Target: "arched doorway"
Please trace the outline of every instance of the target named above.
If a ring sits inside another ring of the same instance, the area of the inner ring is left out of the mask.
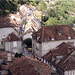
[[[27,45],[27,47],[30,47],[31,49],[32,45],[32,39],[30,38],[28,38],[24,40],[23,43]]]

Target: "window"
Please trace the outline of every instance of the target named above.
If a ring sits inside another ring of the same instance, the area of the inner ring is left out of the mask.
[[[50,40],[54,41],[56,39],[53,38]]]
[[[3,24],[6,25],[6,23]]]
[[[17,42],[15,42],[17,41],[13,42],[13,47],[17,47]]]
[[[39,50],[37,47],[36,45],[36,49]]]
[[[3,41],[0,41],[0,45],[3,45]]]
[[[5,38],[5,34],[1,36],[3,37],[1,38]]]
[[[69,39],[71,39],[70,35],[68,38]]]
[[[10,51],[10,42],[6,42],[8,43],[5,43],[5,49],[6,51]]]
[[[3,45],[3,41],[1,41],[1,45]]]

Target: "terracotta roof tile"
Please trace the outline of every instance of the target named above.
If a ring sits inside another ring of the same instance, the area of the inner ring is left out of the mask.
[[[4,51],[0,51],[0,59],[3,59],[4,62],[7,61],[7,53],[9,52]],[[11,59],[14,60],[16,59],[11,55]]]
[[[14,27],[18,27],[20,25],[16,24],[20,22],[17,22],[11,19],[11,17],[7,16],[8,17],[3,17],[3,21],[4,20],[12,26]]]
[[[12,75],[22,75],[26,74],[27,75],[32,75],[30,74],[35,75],[39,75],[39,74],[35,68],[34,69],[33,65],[30,64],[25,57],[20,57],[22,58],[19,58],[12,63],[10,64],[9,69]]]
[[[13,26],[2,18],[1,20],[0,18],[0,28],[6,28],[13,27]]]
[[[52,56],[56,57],[57,56],[64,56],[70,53],[70,52],[75,50],[75,47],[67,43],[64,42],[62,43],[55,48],[50,50],[50,52],[49,52],[42,57],[43,58],[49,61],[53,60],[52,59]]]
[[[26,25],[25,28],[25,32],[29,29],[34,29],[34,31],[38,31],[41,27],[40,21],[35,17],[34,18],[33,14],[29,21]],[[32,17],[33,17],[33,18],[32,19]]]
[[[20,37],[17,37],[13,32],[9,34],[8,37],[7,37],[3,39],[5,42],[9,41],[7,42],[12,41],[22,41],[18,38]]]
[[[75,47],[72,45],[68,43],[63,42],[63,43],[60,44],[60,45],[53,49],[45,55],[41,58],[43,58],[51,63],[55,66],[61,68],[66,71],[68,70],[72,70],[75,69],[75,56],[74,51],[75,53]],[[60,60],[56,65],[55,61],[52,61],[52,56],[55,57],[59,56],[63,56],[62,60],[61,58]],[[72,54],[73,54],[73,55],[72,56]]]
[[[58,67],[62,68],[64,71],[73,70],[75,69],[75,55],[71,55],[64,57],[58,64],[57,63]]]
[[[9,69],[9,65],[1,65],[3,71],[4,70],[8,70]]]
[[[36,41],[42,42],[46,40],[48,41],[52,41],[52,38],[54,38],[54,40],[67,40],[69,36],[70,37],[72,38],[70,39],[75,39],[75,31],[68,25],[55,25],[51,26],[44,26],[38,31],[34,33],[33,34],[32,36],[37,39],[38,35],[39,36],[41,37]]]
[[[13,75],[25,75],[23,74],[28,75],[41,75],[39,74],[44,75],[48,75],[49,74],[50,75],[51,73],[51,71],[45,66],[46,65],[41,62],[38,62],[38,61],[28,57],[22,56],[23,57],[19,58],[12,63],[10,64],[9,69],[12,74]]]
[[[50,69],[47,67],[47,65],[42,62],[32,58],[26,56],[26,57],[33,66],[37,68],[37,69],[41,75],[50,75],[51,73]]]

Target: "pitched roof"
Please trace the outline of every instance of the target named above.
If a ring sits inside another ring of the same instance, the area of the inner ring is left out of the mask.
[[[15,27],[11,25],[11,24],[4,20],[4,18],[0,18],[0,28],[4,28]]]
[[[73,70],[75,69],[75,55],[73,55],[69,54],[71,55],[65,57],[61,60],[60,61],[57,65],[58,65],[58,67],[63,69],[64,71]]]
[[[44,75],[51,75],[51,72],[43,63],[28,57],[22,56],[23,57],[19,58],[12,63],[10,64],[9,69],[12,75],[25,75],[23,74],[28,75],[41,75],[39,74]],[[44,71],[44,69],[45,69],[45,70]],[[46,72],[46,73],[45,74],[45,72]]]
[[[16,41],[20,41],[19,37],[17,37],[13,32],[9,34],[8,37],[7,37],[3,39],[5,42]]]
[[[20,15],[16,13],[17,14],[10,14],[6,17],[5,18],[6,21],[12,24],[17,27],[20,25],[21,15]]]
[[[37,41],[41,42],[46,41],[51,41],[53,37],[53,40],[67,40],[69,36],[70,37],[72,38],[70,39],[75,39],[75,31],[70,27],[72,26],[66,25],[54,25],[52,26],[44,26],[38,31],[34,33],[33,34],[32,36],[37,39],[38,36],[39,38]]]
[[[40,21],[35,17],[32,15],[32,16],[29,20],[25,27],[25,32],[29,29],[35,29],[33,30],[38,31],[41,27]]]
[[[0,51],[0,59],[3,59],[4,62],[7,61],[7,53],[9,52],[4,51]],[[16,59],[11,55],[11,59],[14,60]]]
[[[64,42],[62,43],[54,49],[53,49],[45,55],[41,58],[43,58],[51,63],[55,66],[65,71],[71,70],[75,69],[75,47],[67,43]],[[63,56],[62,60],[61,58],[60,61],[57,63],[54,62],[56,61],[52,61],[52,56],[56,57],[57,56]]]
[[[50,75],[51,73],[50,69],[47,67],[47,65],[42,62],[32,58],[26,56],[26,57],[31,64],[38,70],[41,75]]]
[[[19,26],[16,21],[12,20],[10,16],[9,18],[8,16],[3,19],[12,25],[12,26],[17,27]]]
[[[68,43],[62,42],[64,43],[62,43],[55,48],[50,50],[50,52],[49,52],[42,57],[43,58],[49,61],[51,61],[53,55],[54,57],[59,56],[64,56],[75,50],[75,47],[71,45]]]

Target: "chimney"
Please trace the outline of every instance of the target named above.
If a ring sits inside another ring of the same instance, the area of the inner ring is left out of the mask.
[[[9,51],[7,54],[7,61],[12,61],[11,58],[11,53]]]

